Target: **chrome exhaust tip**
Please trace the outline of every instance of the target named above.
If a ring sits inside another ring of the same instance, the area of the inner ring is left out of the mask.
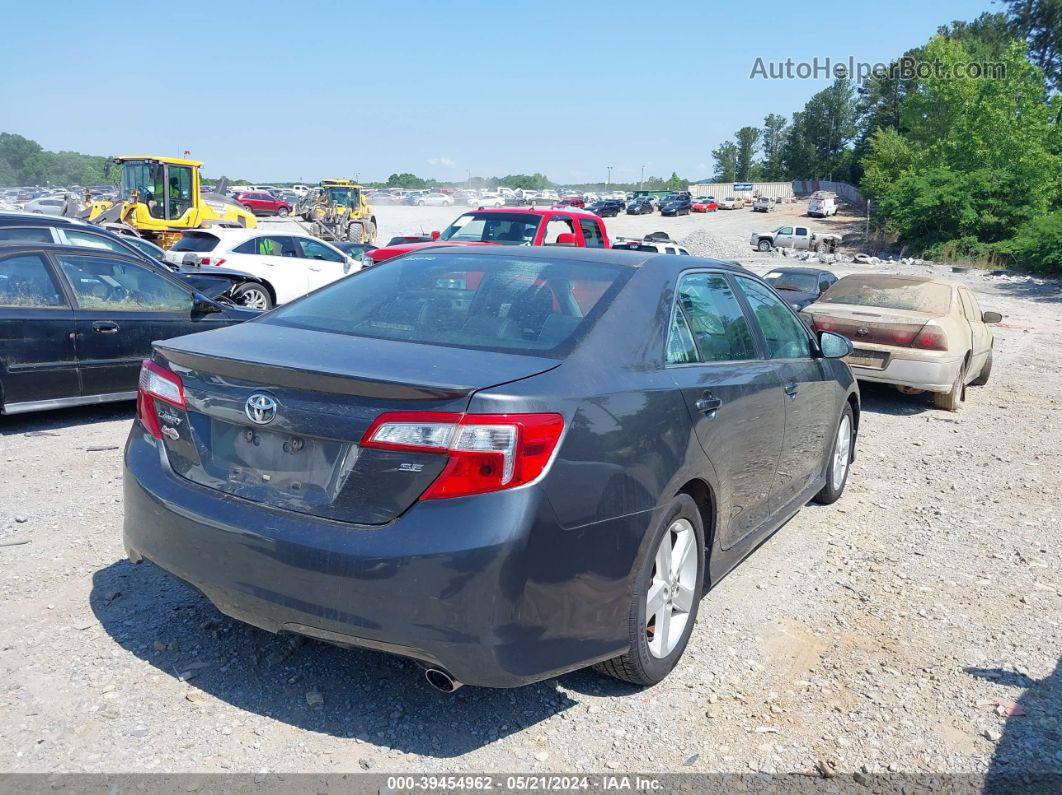
[[[425,677],[430,685],[441,692],[448,693],[453,693],[464,684],[454,679],[447,671],[437,668],[429,668],[425,670]]]

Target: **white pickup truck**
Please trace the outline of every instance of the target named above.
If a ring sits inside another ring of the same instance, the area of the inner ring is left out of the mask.
[[[752,234],[750,242],[753,247],[760,251],[767,252],[774,248],[788,248],[799,250],[815,251],[821,253],[834,253],[841,242],[841,236],[833,234],[818,234],[803,226],[791,226],[787,225],[779,227],[772,231],[756,232]]]

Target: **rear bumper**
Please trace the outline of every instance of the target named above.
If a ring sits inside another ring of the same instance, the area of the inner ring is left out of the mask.
[[[962,360],[961,358],[938,360],[907,358],[891,354],[884,370],[849,364],[853,373],[859,380],[905,386],[938,393],[945,393],[951,390],[958,375]],[[883,347],[878,350],[889,350]]]
[[[641,514],[574,530],[561,530],[540,488],[532,487],[479,497],[419,503],[389,525],[378,527],[349,525],[265,507],[193,484],[173,474],[156,446],[135,422],[126,448],[124,544],[131,560],[148,560],[197,588],[224,614],[274,633],[287,632],[402,655],[445,668],[459,681],[477,686],[508,687],[523,685],[621,654],[626,650],[630,571],[637,553],[634,540],[642,536],[651,515]]]

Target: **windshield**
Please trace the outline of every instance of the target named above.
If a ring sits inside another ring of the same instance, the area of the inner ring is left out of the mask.
[[[138,201],[146,205],[149,209],[150,214],[155,217],[162,218],[164,213],[164,208],[163,204],[165,196],[163,167],[161,163],[150,161],[124,161],[122,165],[120,196],[123,200],[131,200],[133,190],[137,191]]]
[[[816,291],[818,282],[816,274],[776,272],[767,273],[764,278],[775,290],[786,290],[812,293]]]
[[[346,187],[331,187],[326,189],[329,202],[348,207],[353,207],[357,205],[358,201],[358,190]]]
[[[951,304],[951,287],[947,285],[886,276],[850,276],[841,279],[819,298],[822,303],[846,304],[931,313],[938,316],[948,314]]]
[[[632,272],[624,267],[559,259],[481,256],[453,251],[412,254],[337,282],[271,313],[261,322],[363,337],[558,357],[579,338],[601,313]]]
[[[522,213],[484,213],[474,212],[464,214],[455,220],[440,236],[441,240],[468,242],[481,242],[508,245],[532,245],[541,221],[541,216]]]

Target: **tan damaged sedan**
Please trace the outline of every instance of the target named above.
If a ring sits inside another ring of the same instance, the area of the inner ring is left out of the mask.
[[[1003,320],[999,312],[982,312],[970,290],[963,285],[940,279],[891,275],[851,275],[842,278],[803,311],[817,330],[842,334],[851,340],[855,351],[846,359],[857,379],[896,385],[903,393],[933,392],[937,407],[953,411],[963,406],[966,386],[986,384],[992,367],[993,336],[989,325]]]

